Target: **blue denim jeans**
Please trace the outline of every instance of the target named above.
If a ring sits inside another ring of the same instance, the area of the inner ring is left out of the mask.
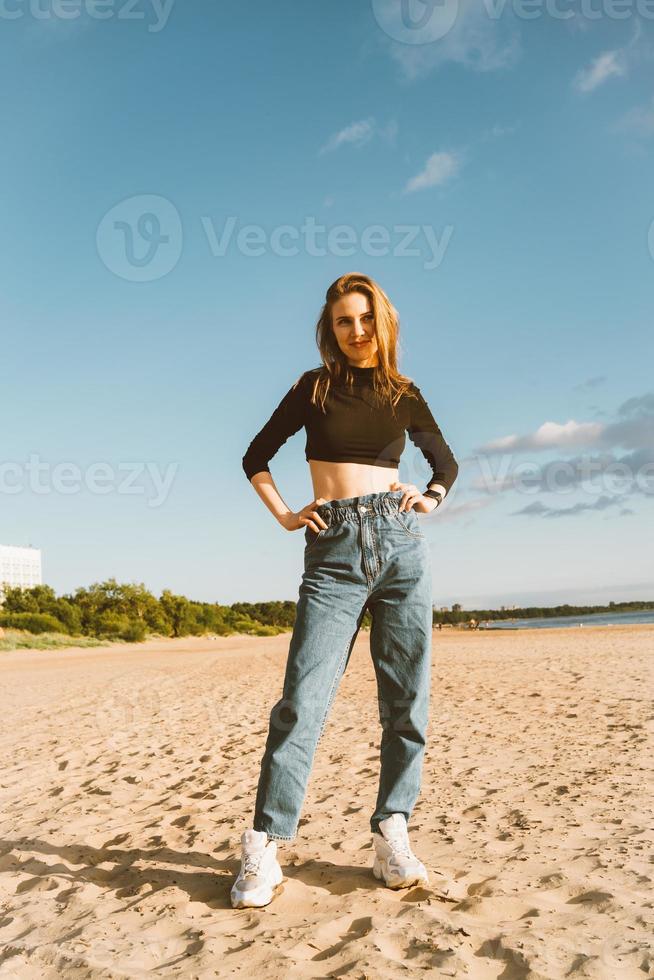
[[[429,705],[432,629],[432,587],[429,549],[415,510],[399,512],[401,489],[331,500],[315,508],[328,526],[318,532],[305,528],[304,566],[281,698],[272,708],[257,790],[253,827],[274,839],[294,841],[316,749],[341,678],[347,666],[366,608],[371,612],[370,648],[376,676],[381,737],[379,791],[369,827],[377,832],[379,821],[396,812],[403,813],[408,822],[420,789]]]

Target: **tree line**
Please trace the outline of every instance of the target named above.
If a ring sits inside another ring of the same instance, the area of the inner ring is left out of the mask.
[[[601,613],[616,613],[654,609],[654,601],[644,601],[611,602],[607,605],[588,606],[564,604],[556,606],[544,607],[525,607],[506,609],[491,609],[465,610],[458,604],[453,605],[450,610],[434,611],[434,622],[454,625],[467,622],[472,618],[479,621],[525,619],[540,618],[553,618],[569,616],[584,616]]]
[[[4,587],[4,603],[0,610],[0,626],[36,633],[54,633],[138,642],[150,635],[173,637],[208,634],[226,635],[241,633],[263,636],[272,635],[291,629],[295,620],[296,602],[278,601],[226,605],[194,601],[165,589],[158,599],[143,584],[119,583],[113,578],[86,588],[78,588],[74,593],[57,596],[51,586],[41,585],[28,589]]]
[[[228,605],[194,601],[165,589],[157,599],[142,583],[119,583],[113,578],[58,597],[50,586],[42,585],[27,589],[4,587],[4,603],[0,608],[0,626],[35,633],[53,633],[134,642],[142,641],[149,635],[172,637],[207,634],[226,635],[241,633],[260,636],[270,636],[293,628],[296,614],[296,603],[290,600],[253,603],[239,602]],[[433,624],[466,624],[471,618],[478,621],[556,617],[608,612],[619,612],[654,608],[654,601],[611,602],[608,606],[575,606],[567,604],[550,607],[529,607],[510,609],[465,610],[457,603],[447,610],[433,612]],[[367,609],[361,623],[363,629],[369,629],[373,620]]]

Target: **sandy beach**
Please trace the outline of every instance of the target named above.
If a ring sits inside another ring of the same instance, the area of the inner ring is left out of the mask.
[[[271,638],[199,638],[67,651],[19,651],[0,654],[3,698],[0,863],[0,976],[21,978],[170,977],[363,977],[434,976],[485,978],[635,978],[654,977],[654,925],[651,734],[654,723],[653,694],[654,625],[491,632],[434,631],[432,709],[422,794],[410,823],[411,843],[430,871],[431,885],[393,892],[374,880],[368,820],[377,792],[379,729],[375,685],[366,632],[360,634],[316,757],[297,841],[279,848],[285,879],[279,895],[267,909],[233,911],[228,893],[240,857],[240,832],[249,825],[270,708],[279,696],[290,633]]]

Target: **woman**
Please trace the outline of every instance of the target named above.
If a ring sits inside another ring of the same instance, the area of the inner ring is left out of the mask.
[[[406,826],[419,793],[428,713],[433,613],[429,550],[415,512],[427,513],[436,508],[457,478],[458,466],[417,386],[397,370],[398,315],[386,295],[371,278],[351,272],[331,284],[315,331],[323,366],[301,374],[243,456],[244,472],[269,510],[287,531],[305,529],[304,567],[281,699],[272,708],[266,745],[262,759],[252,827],[242,834],[241,868],[230,893],[234,908],[268,905],[283,876],[276,856],[277,842],[294,840],[316,748],[367,607],[371,613],[370,647],[377,679],[380,722],[382,726],[379,792],[370,823],[375,852],[373,873],[392,889],[428,880],[424,865],[412,854]],[[268,463],[283,443],[304,425],[307,435],[305,452],[316,498],[296,513],[287,507],[274,484]],[[399,459],[405,444],[405,430],[427,459],[433,472],[426,490],[398,481]]]

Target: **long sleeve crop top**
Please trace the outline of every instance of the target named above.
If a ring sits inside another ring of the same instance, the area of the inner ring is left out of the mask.
[[[320,368],[305,372],[285,395],[267,422],[251,442],[242,460],[243,468],[248,479],[260,471],[270,471],[269,462],[289,437],[303,427],[306,431],[305,458],[314,460],[363,463],[397,469],[405,444],[405,432],[426,458],[433,472],[427,484],[442,487],[447,494],[457,477],[458,465],[418,387],[411,381],[411,387],[417,398],[403,395],[395,407],[395,416],[390,405],[378,403],[372,388],[374,368],[353,366],[354,383],[351,389],[345,385],[331,385],[325,404],[326,412],[310,401],[313,384]]]

